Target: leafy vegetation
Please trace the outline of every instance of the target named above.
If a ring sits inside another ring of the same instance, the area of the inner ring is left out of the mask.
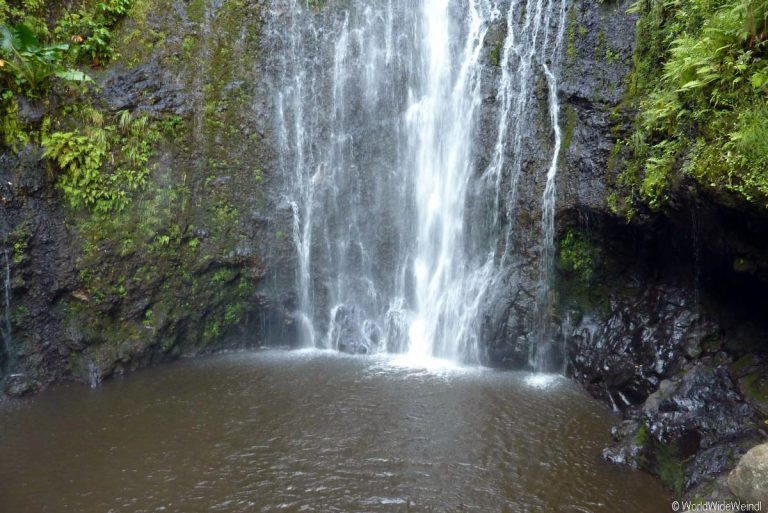
[[[94,65],[105,64],[115,56],[114,45],[114,29],[118,22],[126,16],[132,4],[132,0],[108,0],[96,4],[93,8],[84,6],[75,11],[66,13],[60,20],[55,30],[55,34],[73,42],[76,61],[83,62],[89,61]]]
[[[589,281],[594,274],[596,257],[596,250],[591,243],[585,234],[572,229],[567,231],[565,235],[559,242],[558,261],[558,267],[565,272],[574,274],[579,279],[583,281]]]
[[[88,208],[96,212],[103,213],[122,210],[127,205],[131,194],[145,185],[149,171],[148,163],[153,151],[153,146],[161,137],[157,123],[150,123],[146,116],[134,117],[127,111],[121,111],[111,123],[106,123],[102,112],[89,107],[73,114],[77,128],[53,132],[43,137],[44,156],[57,163],[61,170],[57,183],[72,208]]]
[[[164,121],[151,121],[143,116],[135,117],[126,111],[115,114],[105,113],[92,106],[88,91],[84,89],[62,91],[55,87],[55,79],[67,84],[93,82],[86,73],[76,68],[79,63],[104,64],[116,55],[113,46],[113,30],[130,8],[132,0],[85,1],[57,7],[44,0],[26,0],[10,5],[0,0],[0,19],[5,21],[0,27],[0,83],[5,89],[0,96],[0,126],[3,130],[2,144],[12,149],[31,143],[43,146],[43,156],[56,165],[58,187],[71,207],[99,213],[115,212],[124,209],[133,194],[145,185],[149,171],[149,161]],[[37,109],[44,108],[45,114],[42,119],[24,120],[19,116],[19,104],[32,101]],[[67,97],[63,107],[51,108],[50,97]],[[55,6],[59,16],[52,16]]]
[[[64,54],[69,50],[69,45],[65,44],[42,45],[30,27],[22,23],[14,26],[4,24],[0,25],[0,48],[5,59],[0,59],[0,70],[5,74],[9,74],[12,82],[20,92],[30,97],[34,97],[47,88],[52,77],[56,77],[73,82],[84,82],[91,81],[90,77],[81,71],[66,67],[64,63]]]
[[[620,176],[618,184],[625,199],[616,207],[631,215],[637,201],[656,209],[665,204],[674,185],[686,174],[704,187],[717,192],[725,191],[748,203],[764,208],[768,207],[768,58],[768,0],[640,0],[631,9],[640,13],[633,73],[630,81],[629,98],[640,110],[632,134],[623,142],[632,157]]]
[[[22,22],[32,27],[37,32],[47,32],[47,25],[46,14],[49,14],[53,9],[52,2],[45,0],[0,0],[0,24],[7,23],[13,24]]]

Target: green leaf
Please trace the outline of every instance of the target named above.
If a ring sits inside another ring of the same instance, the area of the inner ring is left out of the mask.
[[[64,80],[76,82],[93,82],[92,78],[88,75],[78,70],[71,69],[67,69],[54,72],[56,76]]]
[[[751,78],[751,84],[753,88],[757,89],[761,88],[768,83],[768,75],[762,72],[756,72]]]
[[[14,35],[12,29],[6,24],[2,24],[0,27],[0,46],[6,54],[11,54],[14,50]]]
[[[36,36],[31,28],[24,24],[21,23],[12,28],[13,38],[12,44],[15,48],[21,51],[33,51],[39,48],[40,44]]]
[[[681,92],[685,91],[702,87],[704,85],[702,81],[698,80],[691,80],[683,85],[681,88],[676,91]]]

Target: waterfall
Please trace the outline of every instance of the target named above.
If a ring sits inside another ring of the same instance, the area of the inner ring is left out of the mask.
[[[508,262],[519,250],[513,242],[517,184],[523,173],[524,139],[531,129],[536,78],[546,79],[554,143],[543,196],[541,288],[548,284],[553,243],[556,172],[561,140],[558,118],[556,63],[564,33],[565,3],[554,0],[514,0],[510,3],[487,0],[351,0],[339,6],[314,7],[304,0],[282,0],[275,9],[272,35],[281,50],[274,56],[276,128],[280,171],[286,179],[283,205],[293,215],[292,236],[296,251],[296,314],[303,344],[360,353],[383,351],[404,353],[412,363],[435,357],[465,362],[482,361],[481,323],[494,290],[504,286]],[[495,88],[496,132],[487,165],[478,160],[480,120],[489,92]],[[488,76],[488,35],[492,26],[506,26],[499,77]]]
[[[0,340],[2,338],[4,355],[5,355],[4,364],[6,370],[12,363],[12,335],[11,312],[11,264],[7,249],[3,251],[4,263],[4,274],[3,278],[4,288],[4,313],[2,321],[0,325]]]

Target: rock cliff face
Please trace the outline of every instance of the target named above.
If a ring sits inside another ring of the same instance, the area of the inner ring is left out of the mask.
[[[558,306],[555,317],[564,346],[567,373],[622,414],[626,420],[615,429],[616,445],[605,450],[608,460],[642,467],[658,475],[674,492],[694,498],[721,498],[729,491],[723,484],[725,474],[745,451],[766,437],[766,358],[768,330],[764,314],[766,310],[765,251],[766,216],[726,198],[708,196],[691,183],[678,183],[669,206],[661,212],[644,211],[631,224],[614,213],[607,201],[622,165],[622,147],[616,144],[626,132],[634,112],[624,97],[634,46],[634,16],[626,14],[627,4],[602,4],[587,1],[571,8],[569,42],[560,95],[566,104],[563,123],[569,141],[563,154],[558,201],[559,255],[556,287]]]
[[[616,120],[616,110],[624,98],[627,77],[631,68],[636,17],[625,13],[629,2],[607,3],[591,2],[574,2],[568,6],[561,61],[557,65],[562,141],[557,177],[556,228],[561,236],[569,225],[583,221],[589,212],[612,217],[606,199],[612,179],[608,164],[621,127]],[[509,281],[513,283],[509,292],[493,301],[496,306],[487,323],[487,359],[490,364],[516,367],[528,365],[530,346],[537,343],[535,320],[540,255],[542,251],[541,214],[546,172],[553,149],[552,131],[547,112],[547,89],[542,70],[537,68],[538,80],[531,103],[533,129],[524,133],[522,175],[515,185],[517,202],[505,223],[514,225],[514,247],[521,255],[512,265]],[[489,37],[489,59],[486,99],[480,142],[480,169],[490,156],[496,136],[496,86],[499,81],[492,76],[499,71],[491,63],[496,39],[503,36],[503,29],[499,28],[496,37]],[[511,196],[512,184],[502,182],[503,196]],[[554,312],[549,312],[550,323],[557,323]],[[563,333],[553,333],[552,336],[562,339]],[[506,155],[511,162],[515,155]]]
[[[11,321],[10,335],[1,356],[5,392],[17,396],[67,378],[94,384],[109,376],[159,361],[218,348],[263,344],[269,331],[276,343],[284,342],[280,329],[286,329],[279,306],[287,299],[272,291],[292,289],[291,263],[279,266],[272,263],[290,258],[278,195],[272,194],[274,146],[260,35],[266,9],[263,2],[163,2],[150,4],[151,10],[139,9],[121,28],[118,45],[123,58],[105,71],[92,71],[99,87],[93,101],[108,113],[126,111],[155,120],[174,120],[170,134],[156,149],[150,183],[125,211],[103,218],[67,209],[55,185],[55,170],[41,158],[42,151],[34,145],[0,156],[0,247],[10,300],[2,304]]]

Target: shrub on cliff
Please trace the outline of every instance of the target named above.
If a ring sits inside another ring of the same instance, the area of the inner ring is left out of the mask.
[[[634,67],[629,94],[640,110],[632,134],[624,142],[630,150],[631,158],[618,183],[624,190],[628,207],[639,201],[658,208],[667,201],[674,183],[684,174],[692,177],[704,187],[715,192],[726,191],[759,208],[768,208],[768,54],[768,0],[640,0],[631,9],[640,13]]]

